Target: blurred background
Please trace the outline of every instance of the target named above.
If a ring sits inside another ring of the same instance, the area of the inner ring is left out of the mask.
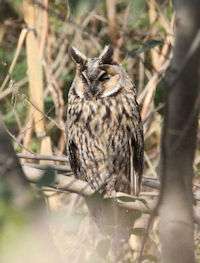
[[[9,130],[21,144],[30,150],[39,153],[41,145],[36,135],[44,130],[50,138],[52,150],[55,154],[65,153],[65,139],[63,133],[68,92],[75,74],[75,67],[68,54],[68,47],[72,44],[89,56],[98,56],[105,44],[112,43],[114,47],[114,59],[122,65],[136,85],[138,96],[138,101],[141,106],[142,115],[145,125],[146,147],[156,156],[156,145],[159,139],[160,114],[162,110],[157,113],[157,109],[163,102],[162,84],[160,83],[156,98],[155,105],[153,100],[156,86],[169,64],[173,42],[173,10],[171,1],[147,1],[143,0],[123,1],[114,0],[108,1],[81,0],[71,1],[34,1],[33,20],[30,14],[25,15],[24,4],[29,1],[8,1],[1,1],[0,56],[1,60],[0,69],[0,81],[3,83],[15,54],[17,45],[20,40],[20,32],[29,24],[35,23],[37,34],[38,47],[41,59],[42,69],[42,92],[36,88],[34,92],[38,100],[35,106],[41,108],[47,116],[43,116],[44,120],[37,120],[33,125],[33,115],[30,111],[31,105],[28,99],[34,103],[33,95],[29,88],[27,72],[27,54],[26,47],[22,42],[14,68],[9,74],[7,83],[1,88],[0,103],[5,122]],[[18,152],[26,150],[15,141],[15,147]],[[46,128],[36,128],[44,122]],[[27,23],[23,21],[27,15]],[[36,52],[33,46],[33,50],[32,54]],[[51,117],[54,121],[46,117]]]
[[[106,44],[112,44],[114,49],[114,60],[122,65],[136,85],[138,102],[140,106],[142,119],[144,124],[145,150],[145,161],[144,178],[158,181],[157,168],[159,157],[160,137],[164,106],[164,78],[169,67],[172,54],[174,26],[174,12],[171,0],[54,0],[41,0],[35,1],[23,0],[0,0],[0,107],[2,116],[16,152],[26,154],[36,153],[36,154],[66,156],[65,124],[68,92],[75,75],[75,67],[68,54],[68,48],[72,44],[88,56],[98,56]],[[33,185],[35,195],[40,200],[41,196],[46,196],[46,203],[51,209],[48,214],[51,219],[50,226],[53,242],[58,250],[64,262],[111,262],[97,253],[96,248],[100,249],[100,254],[104,254],[108,243],[100,235],[96,239],[95,230],[88,229],[91,223],[87,215],[87,210],[81,197],[75,194],[61,193],[55,190],[37,188]],[[13,251],[18,239],[22,239],[21,232],[26,233],[24,221],[26,217],[30,218],[30,210],[16,210],[10,202],[8,196],[12,193],[12,189],[5,190],[4,185],[0,191],[0,252],[4,251],[4,262],[14,262],[18,253],[20,263],[30,259],[30,254],[24,256],[23,251],[27,250],[24,241],[12,256],[9,251]],[[147,248],[145,262],[160,262],[160,247],[157,232],[157,221],[153,228]],[[153,199],[158,195],[158,191],[143,187],[141,195]],[[22,162],[38,165],[47,164],[62,164],[59,162],[21,159]],[[200,158],[198,153],[195,162],[195,183],[199,183]],[[31,251],[33,262],[44,262],[45,248],[38,259],[34,258],[35,250]],[[35,240],[25,234],[25,240],[29,240],[28,247],[33,247],[37,240],[37,233]],[[136,234],[135,239],[142,234],[143,224]],[[137,252],[138,247],[131,248]],[[197,194],[199,188],[194,188]],[[46,261],[51,262],[51,258]],[[197,248],[197,257],[199,252]]]

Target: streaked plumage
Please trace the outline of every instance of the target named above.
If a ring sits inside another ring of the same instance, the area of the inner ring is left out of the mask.
[[[119,191],[136,195],[138,194],[142,176],[143,158],[143,133],[141,120],[138,105],[136,101],[136,93],[134,85],[125,71],[122,66],[112,61],[112,47],[106,46],[101,54],[98,58],[88,58],[75,48],[71,46],[70,53],[76,65],[76,75],[68,95],[67,128],[67,141],[70,164],[74,174],[77,178],[88,182],[94,190],[98,190],[105,195],[111,195],[114,191]]]

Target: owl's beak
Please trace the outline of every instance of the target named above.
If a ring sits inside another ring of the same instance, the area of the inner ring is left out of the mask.
[[[89,88],[90,88],[90,91],[93,96],[96,94],[97,90],[97,85],[95,85],[95,82],[91,82],[91,84]]]
[[[84,75],[85,79],[87,80],[87,84],[89,91],[93,97],[97,92],[97,87],[96,78],[90,78],[86,75]]]

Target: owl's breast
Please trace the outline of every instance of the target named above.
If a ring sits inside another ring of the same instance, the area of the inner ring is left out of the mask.
[[[129,146],[130,132],[133,126],[132,102],[124,98],[124,96],[117,96],[95,100],[83,100],[69,101],[67,128],[68,132],[68,136],[75,144],[80,167],[80,172],[77,173],[78,178],[88,181],[92,180],[91,185],[97,190],[103,182],[107,182],[107,178],[111,175],[115,176],[118,175],[123,181],[121,185],[126,188],[129,181],[129,170],[130,150]]]
[[[133,119],[130,113],[131,111],[131,106],[129,102],[125,101],[122,96],[117,96],[119,97],[114,97],[98,99],[94,100],[80,100],[75,101],[69,105],[68,112],[68,122],[71,127],[76,130],[79,129],[82,133],[88,132],[92,138],[99,138],[100,136],[105,137],[105,141],[108,136],[114,135],[121,129],[125,129],[124,127],[127,127],[133,125]]]
[[[100,100],[96,100],[98,101],[88,103],[83,105],[83,113],[81,121],[86,130],[88,130],[91,135],[95,137],[103,136],[105,137],[109,136],[109,132],[110,133],[114,134],[117,130],[123,118],[122,111],[121,102],[119,101],[103,100],[104,99]]]

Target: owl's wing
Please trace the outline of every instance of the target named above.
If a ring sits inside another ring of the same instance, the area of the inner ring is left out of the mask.
[[[134,127],[133,131],[131,135],[130,143],[131,151],[131,176],[133,183],[132,183],[134,191],[133,192],[136,196],[139,192],[142,179],[143,167],[144,144],[143,131],[143,127],[142,122],[139,111],[139,107],[136,100],[135,101],[135,105],[136,107],[134,113]]]
[[[142,178],[143,164],[143,146],[141,143],[141,141],[138,141],[134,136],[129,140],[130,150],[131,148],[130,165],[130,170],[131,188],[131,194],[136,195],[140,194],[139,193]]]
[[[76,145],[73,140],[68,140],[68,153],[70,165],[73,172],[76,177],[78,177],[78,173],[80,170],[80,166],[78,154],[78,150]]]
[[[131,145],[133,149],[133,162],[134,168],[138,176],[139,186],[140,186],[142,178],[143,166],[143,154],[144,149],[143,142],[143,136],[140,131],[136,131],[138,132],[131,140]]]

